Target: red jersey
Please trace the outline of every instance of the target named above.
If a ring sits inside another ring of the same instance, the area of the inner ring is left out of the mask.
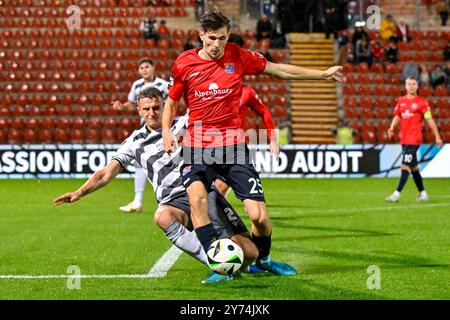
[[[409,99],[405,96],[400,97],[394,110],[394,115],[400,117],[400,123],[401,129],[400,136],[402,145],[420,145],[422,142],[422,129],[424,116],[426,112],[431,111],[427,100],[421,97],[417,96],[411,99]]]
[[[239,105],[240,128],[244,131],[247,129],[246,124],[247,114],[249,109],[256,113],[263,119],[265,126],[267,130],[267,138],[269,143],[272,137],[275,137],[275,125],[271,115],[270,111],[264,104],[252,88],[244,85],[242,88],[242,93]]]
[[[210,61],[202,59],[198,54],[201,48],[192,49],[184,52],[177,59],[172,70],[173,83],[168,96],[178,102],[183,96],[189,111],[188,129],[183,141],[186,146],[205,147],[213,147],[231,145],[245,142],[244,135],[240,129],[239,102],[241,96],[243,76],[261,74],[265,69],[267,61],[261,54],[240,48],[237,44],[227,43],[225,49],[224,56],[217,60]]]

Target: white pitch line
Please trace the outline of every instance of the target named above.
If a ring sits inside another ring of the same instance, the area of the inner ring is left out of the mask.
[[[75,278],[90,279],[94,279],[98,278],[98,279],[121,278],[151,278],[150,274],[126,274],[108,275],[104,274],[90,275],[72,275],[66,274],[68,275],[0,275],[0,279],[55,279],[70,278],[77,279]]]
[[[151,269],[148,274],[148,277],[153,278],[158,278],[165,277],[167,273],[169,270],[177,260],[179,258],[183,251],[176,247],[177,246],[172,246],[157,262]]]
[[[319,209],[310,209],[312,210],[305,209],[301,209],[302,214],[303,213],[344,213],[355,212],[378,211],[389,211],[403,209],[420,209],[432,207],[443,207],[450,206],[450,203],[439,203],[435,204],[422,204],[402,206],[389,206],[362,208],[353,208],[331,209],[327,209],[323,210]],[[286,212],[271,211],[271,214],[283,214]]]

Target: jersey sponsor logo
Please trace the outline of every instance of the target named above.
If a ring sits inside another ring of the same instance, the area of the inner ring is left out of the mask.
[[[227,63],[223,64],[225,65],[225,72],[229,74],[234,73],[235,71],[235,67],[234,63]]]
[[[402,113],[402,117],[405,118],[410,118],[414,116],[414,114],[409,111],[411,110],[407,109],[406,111]]]
[[[220,89],[218,85],[215,83],[211,83],[208,88],[208,91],[200,91],[196,90],[194,94],[195,98],[201,98],[204,100],[210,100],[214,98],[221,98],[220,96],[226,95],[232,93],[233,91],[234,90],[229,88],[225,89]]]

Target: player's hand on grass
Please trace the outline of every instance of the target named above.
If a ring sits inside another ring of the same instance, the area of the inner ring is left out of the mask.
[[[436,137],[435,141],[437,146],[440,148],[443,146],[443,141],[440,137]]]
[[[78,192],[67,192],[69,193],[65,193],[65,194],[58,197],[53,201],[55,205],[59,205],[65,203],[71,203],[77,201],[81,198],[81,194]]]
[[[164,148],[165,152],[169,154],[173,152],[178,146],[178,140],[173,134],[170,130],[163,130],[162,133],[164,145]]]
[[[324,72],[324,75],[327,80],[330,80],[338,82],[343,82],[343,75],[340,71],[344,68],[341,66],[335,66],[328,69]]]
[[[271,154],[275,155],[277,159],[278,159],[280,152],[280,146],[277,141],[271,141],[269,146]]]

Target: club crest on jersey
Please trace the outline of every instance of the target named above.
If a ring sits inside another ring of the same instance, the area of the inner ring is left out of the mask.
[[[235,67],[234,63],[225,63],[225,72],[230,74],[235,72]]]
[[[191,170],[191,166],[187,166],[183,168],[182,172],[182,176],[184,176],[190,172]]]

